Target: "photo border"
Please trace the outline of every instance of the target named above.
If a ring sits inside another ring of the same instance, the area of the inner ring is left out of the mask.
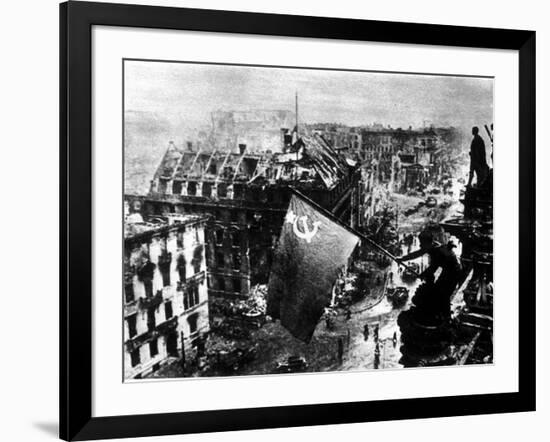
[[[527,31],[330,18],[99,3],[69,2],[60,5],[60,438],[68,440],[81,440],[315,425],[526,411],[535,411],[535,91],[535,31]],[[519,55],[519,282],[522,291],[519,303],[519,391],[514,393],[506,393],[307,405],[136,415],[92,417],[92,97],[91,32],[94,25],[333,39],[516,50]]]

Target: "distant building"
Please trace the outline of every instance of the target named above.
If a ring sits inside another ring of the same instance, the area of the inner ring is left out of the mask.
[[[352,152],[358,152],[362,145],[362,134],[359,128],[342,125],[328,124],[314,124],[308,126],[313,132],[320,135],[333,147],[338,150],[346,150]]]
[[[201,350],[204,335],[209,331],[208,294],[206,281],[205,236],[204,230],[207,218],[193,215],[149,219],[150,222],[144,222],[142,216],[133,210],[140,205],[139,201],[132,201],[126,208],[128,212],[125,224],[124,257],[124,365],[125,379],[140,378],[157,370],[164,364],[177,358],[188,358]]]
[[[281,138],[280,127],[291,128],[295,126],[295,113],[285,110],[263,110],[238,111],[215,111],[211,113],[211,122],[212,130],[210,136],[210,141],[212,146],[216,146],[224,150],[231,146],[235,146],[239,144],[246,144],[248,148],[249,152],[259,153],[269,151],[276,152],[281,150],[280,136]]]

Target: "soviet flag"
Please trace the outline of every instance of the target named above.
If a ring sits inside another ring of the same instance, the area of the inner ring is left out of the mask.
[[[309,342],[325,307],[329,304],[333,286],[340,272],[359,241],[359,237],[334,220],[329,213],[300,197],[293,194],[284,220],[269,279],[267,306],[267,314],[281,320],[281,324],[300,340]]]

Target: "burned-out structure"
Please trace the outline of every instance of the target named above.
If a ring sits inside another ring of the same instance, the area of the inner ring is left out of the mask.
[[[358,167],[338,152],[318,134],[297,136],[297,132],[283,129],[280,133],[280,148],[278,152],[252,152],[243,142],[232,148],[220,148],[215,145],[197,147],[190,143],[182,148],[170,143],[152,181],[149,194],[142,198],[142,212],[148,216],[161,215],[170,213],[208,215],[206,234],[206,252],[208,272],[208,286],[212,314],[222,311],[225,304],[247,297],[252,286],[267,283],[274,250],[293,189],[297,190],[348,224],[355,225],[361,220],[359,205],[361,199],[359,182],[361,175]]]
[[[204,232],[207,218],[199,215],[191,215],[143,218],[139,212],[140,201],[134,199],[128,204],[125,222],[124,255],[124,369],[125,379],[140,378],[156,372],[163,366],[175,360],[184,361],[190,358],[197,352],[201,352],[204,345],[204,337],[210,329],[206,277],[205,240]]]
[[[448,156],[458,156],[460,136],[458,130],[453,127],[445,127],[437,128],[432,126],[415,129],[411,127],[405,129],[377,124],[366,126],[354,127],[332,124],[310,124],[311,129],[320,134],[336,149],[344,152],[348,157],[369,168],[379,183],[391,183],[391,190],[397,192],[404,192],[421,188],[449,173],[449,166],[455,163],[454,159]]]

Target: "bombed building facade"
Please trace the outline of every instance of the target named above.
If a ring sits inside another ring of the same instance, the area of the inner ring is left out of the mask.
[[[141,217],[139,200],[133,200],[126,208],[124,251],[124,366],[126,379],[139,378],[157,371],[164,365],[177,359],[182,361],[202,349],[204,336],[209,330],[208,296],[206,283],[205,228],[207,218],[195,215],[159,217]]]
[[[376,180],[382,183],[391,183],[392,190],[398,192],[404,192],[425,186],[430,182],[436,181],[449,172],[448,167],[456,162],[454,158],[448,157],[454,146],[459,146],[458,137],[458,131],[452,127],[439,128],[431,127],[402,129],[378,124],[360,127],[350,127],[342,125],[326,124],[311,125],[311,129],[323,136],[336,149],[345,153],[350,158],[360,163],[365,167],[370,168]],[[460,154],[455,152],[455,157]]]
[[[213,146],[198,149],[189,143],[183,148],[170,143],[152,181],[149,195],[133,198],[142,204],[141,212],[148,217],[171,214],[191,214],[208,216],[206,227],[206,257],[211,315],[222,314],[226,303],[246,298],[255,284],[267,284],[274,250],[293,189],[297,190],[348,224],[354,226],[361,222],[360,202],[362,198],[361,173],[356,164],[337,152],[324,138],[317,134],[297,136],[296,132],[284,129],[279,131],[280,147],[276,153],[252,153],[244,142],[232,149],[220,149]],[[131,205],[132,197],[127,197]]]
[[[295,114],[287,110],[274,110],[269,109],[263,110],[236,111],[232,110],[224,111],[218,110],[211,113],[211,128],[208,141],[215,146],[231,149],[239,144],[246,144],[248,152],[279,152],[282,147],[280,141],[282,127],[290,127],[294,124]]]

